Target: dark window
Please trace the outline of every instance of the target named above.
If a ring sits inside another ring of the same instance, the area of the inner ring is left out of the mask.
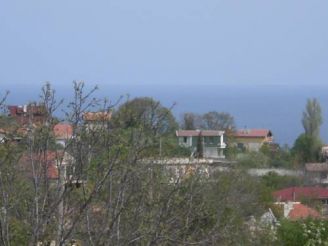
[[[245,151],[245,145],[242,143],[237,143],[237,147],[238,149],[243,151],[244,149]]]

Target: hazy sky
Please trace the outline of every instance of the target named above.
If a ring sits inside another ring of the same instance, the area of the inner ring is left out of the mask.
[[[328,0],[322,0],[164,0],[58,0],[54,1],[44,0],[2,0],[0,4],[0,85],[27,84],[39,85],[47,80],[57,85],[67,84],[74,80],[83,80],[95,84],[178,84],[263,84],[325,84],[328,77]]]

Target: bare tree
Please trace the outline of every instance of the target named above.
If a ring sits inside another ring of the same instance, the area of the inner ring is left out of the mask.
[[[79,240],[87,245],[229,245],[241,242],[251,245],[244,222],[250,214],[261,212],[257,182],[243,173],[216,174],[207,179],[197,167],[173,181],[170,173],[164,165],[159,165],[156,161],[159,152],[153,152],[158,138],[166,134],[165,128],[171,130],[168,124],[172,119],[169,113],[158,104],[148,104],[146,111],[133,110],[116,118],[120,124],[107,124],[108,118],[104,117],[99,118],[96,127],[90,127],[83,118],[84,114],[90,111],[108,113],[114,110],[115,105],[105,100],[97,99],[93,97],[96,87],[87,92],[83,82],[74,82],[74,97],[65,108],[65,120],[73,126],[73,134],[64,147],[55,144],[52,129],[54,122],[54,114],[63,104],[61,100],[57,102],[54,92],[48,83],[42,91],[41,104],[46,110],[46,120],[40,125],[36,127],[31,124],[25,142],[15,148],[7,147],[8,158],[0,154],[1,228],[1,245],[15,245],[44,243],[55,240],[58,245],[66,245],[75,240]],[[118,112],[123,108],[126,113],[126,104],[118,102]],[[11,158],[21,152],[20,162]],[[132,113],[133,124],[128,120]],[[23,238],[17,241],[17,235]]]

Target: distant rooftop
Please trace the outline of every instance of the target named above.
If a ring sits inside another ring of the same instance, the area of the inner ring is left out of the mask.
[[[273,192],[273,197],[278,201],[283,201],[281,202],[290,201],[299,201],[304,198],[317,199],[328,199],[328,190],[327,188],[317,187],[290,187]]]
[[[268,129],[239,129],[235,132],[234,136],[237,137],[246,137],[251,138],[268,137],[272,137],[272,132]]]
[[[88,112],[84,113],[83,118],[86,121],[110,121],[110,120],[112,116],[112,112],[103,112],[99,111],[101,112]]]
[[[67,123],[59,123],[55,125],[53,129],[54,134],[57,139],[68,139],[72,137],[73,133],[73,129],[72,125],[71,125]]]
[[[179,137],[185,137],[200,136],[222,136],[224,133],[224,131],[212,130],[180,130],[176,131],[176,136]]]

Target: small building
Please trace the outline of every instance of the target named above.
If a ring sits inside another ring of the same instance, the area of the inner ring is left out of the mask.
[[[238,129],[233,135],[234,140],[236,147],[242,150],[253,151],[259,151],[263,144],[268,143],[272,143],[273,141],[273,135],[271,131],[267,129]]]
[[[328,163],[324,162],[322,163],[306,163],[305,166],[305,177],[307,182],[313,184],[317,184],[328,185]]]
[[[9,112],[9,116],[13,118],[20,126],[25,126],[31,123],[32,124],[37,125],[45,123],[47,119],[48,114],[46,108],[42,105],[38,105],[34,103],[35,104],[30,104],[21,106],[13,105],[8,107]]]
[[[190,149],[192,155],[196,153],[200,143],[203,151],[203,158],[225,158],[223,151],[226,147],[226,143],[224,143],[224,131],[210,130],[179,130],[175,132],[178,138],[178,142],[180,146],[185,147]]]
[[[108,127],[108,123],[111,119],[112,115],[112,112],[110,111],[101,111],[97,112],[87,112],[83,114],[83,119],[88,129],[93,130],[105,127],[106,128]]]

